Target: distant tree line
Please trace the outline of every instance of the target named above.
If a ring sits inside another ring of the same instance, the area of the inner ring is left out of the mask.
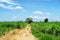
[[[30,24],[33,22],[33,18],[26,18],[26,23],[27,21],[29,25]],[[48,22],[48,18],[45,18],[44,22],[47,23]]]

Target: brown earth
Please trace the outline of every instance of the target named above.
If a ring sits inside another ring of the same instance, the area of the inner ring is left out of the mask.
[[[31,30],[31,25],[30,27],[29,23],[25,29],[18,29],[12,30],[9,32],[5,34],[7,35],[0,37],[0,40],[37,40],[37,38],[32,35]]]

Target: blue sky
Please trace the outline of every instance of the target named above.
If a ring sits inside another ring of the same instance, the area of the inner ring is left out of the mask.
[[[34,21],[42,21],[46,18],[48,18],[50,22],[51,21],[60,21],[60,0],[0,0],[0,21],[25,21],[26,18],[31,17],[32,17]]]

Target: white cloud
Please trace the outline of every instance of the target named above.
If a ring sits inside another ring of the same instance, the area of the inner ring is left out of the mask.
[[[45,18],[50,18],[46,16],[37,16],[39,15],[32,16],[34,15],[28,17],[34,18],[33,19],[33,21],[44,21]]]
[[[39,14],[37,15],[41,14],[40,15],[50,16],[52,14],[48,12],[38,11],[40,10],[32,12],[34,14]]]
[[[37,11],[31,12],[34,14],[36,14],[29,17],[31,17],[35,20],[40,20],[38,21],[42,20],[42,21],[46,18],[50,18],[51,14],[52,13],[40,11],[39,10]],[[37,13],[39,15],[36,15]]]
[[[4,2],[10,4],[12,4],[17,5],[11,0],[0,0],[0,2]]]
[[[33,14],[43,14],[43,12],[41,11],[34,11]]]
[[[60,21],[60,18],[58,17],[53,18],[54,21]]]
[[[0,4],[0,7],[8,9],[12,9],[12,7],[11,6],[7,6],[3,4]]]
[[[45,16],[39,16],[35,15],[37,16],[30,16],[31,18],[36,19],[44,19],[49,17]]]
[[[15,9],[22,9],[24,8],[20,6],[16,6]]]
[[[3,8],[11,10],[17,10],[24,11],[24,7],[23,7],[16,3],[12,0],[0,0],[0,7]],[[7,3],[9,5],[5,5],[3,2]],[[2,2],[2,3],[1,4],[1,2]]]
[[[19,10],[17,9],[21,10],[25,10],[24,9],[23,7],[18,5],[18,6],[13,7],[13,5],[5,6],[7,5],[1,4],[0,3],[0,7],[7,9],[14,10]]]
[[[40,19],[40,16],[30,16],[31,18],[36,19]]]

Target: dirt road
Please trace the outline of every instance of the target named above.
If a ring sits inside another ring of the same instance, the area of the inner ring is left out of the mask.
[[[16,29],[9,32],[4,36],[1,37],[0,40],[37,40],[37,38],[32,35],[31,30],[31,25],[30,27],[29,23],[25,29]]]

